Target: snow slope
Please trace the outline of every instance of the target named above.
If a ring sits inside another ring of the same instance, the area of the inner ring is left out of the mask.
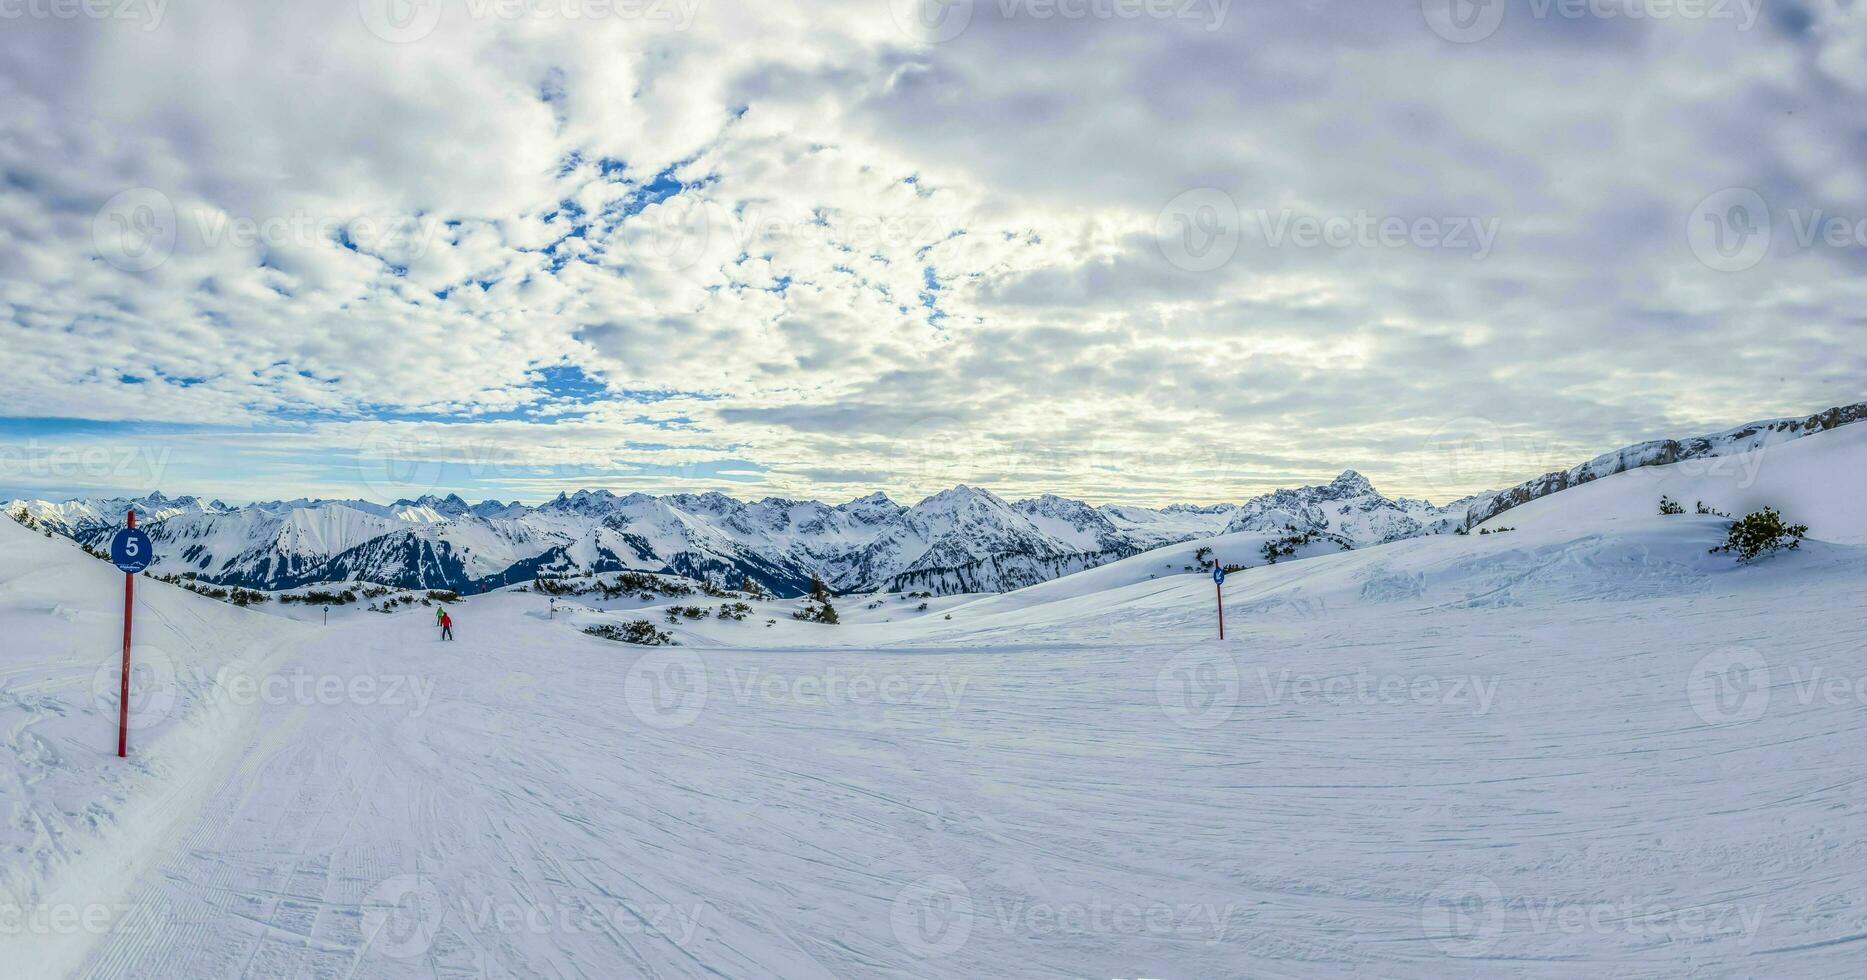
[[[578,619],[542,620],[538,596],[500,594],[464,603],[459,643],[441,647],[421,612],[336,626],[305,658],[343,677],[409,675],[434,682],[427,703],[262,706],[279,738],[258,742],[195,828],[130,899],[153,925],[105,935],[86,969],[97,977],[542,975],[781,976],[1319,976],[1850,975],[1867,913],[1850,895],[1867,870],[1867,788],[1830,762],[1861,750],[1854,697],[1799,699],[1798,679],[1860,676],[1855,656],[1867,624],[1840,601],[1867,576],[1862,553],[1817,550],[1738,572],[1703,553],[1716,527],[1699,519],[1568,544],[1445,537],[1402,542],[1389,570],[1424,575],[1420,589],[1366,588],[1377,548],[1252,570],[1236,596],[1233,642],[1209,640],[1209,583],[1189,574],[1013,611],[972,602],[888,636],[887,628],[708,622],[680,632],[686,645],[649,652],[579,636]],[[1733,648],[1760,652],[1783,677],[1755,720],[1690,694],[1699,660]],[[1590,567],[1624,567],[1611,599],[1571,589]],[[1820,637],[1784,632],[1828,616]]]
[[[1629,470],[1531,501],[1486,521],[1479,529],[1513,526],[1521,529],[1570,530],[1635,523],[1657,514],[1661,495],[1670,496],[1692,514],[1699,502],[1737,518],[1767,506],[1776,508],[1790,522],[1808,524],[1812,539],[1847,544],[1867,544],[1867,507],[1861,502],[1867,490],[1867,426],[1851,425],[1756,448],[1743,453]]]
[[[1701,466],[1723,470],[1748,467],[1746,460],[1771,447],[1867,421],[1867,401],[1833,408],[1807,416],[1756,421],[1717,433],[1682,439],[1658,439],[1624,447],[1563,471],[1554,472],[1496,493],[1483,495],[1471,505],[1471,523],[1477,525],[1524,503],[1583,485],[1597,479],[1643,468],[1690,462]]]
[[[610,608],[507,590],[454,605],[459,640],[437,642],[429,610],[347,616],[325,628],[224,611],[285,638],[271,676],[331,678],[342,696],[263,699],[233,744],[236,760],[179,835],[148,843],[122,918],[93,934],[84,977],[383,976],[1385,976],[1855,976],[1867,937],[1867,782],[1848,761],[1865,750],[1867,547],[1830,537],[1747,566],[1707,551],[1724,533],[1719,517],[1558,510],[1555,496],[1512,512],[1507,534],[1422,537],[1248,568],[1227,580],[1228,641],[1214,640],[1211,580],[1191,571],[1192,541],[1005,595],[947,598],[915,617],[848,598],[842,627],[791,621],[792,601],[760,603],[744,622],[707,617],[667,627],[658,606]],[[1773,458],[1786,488],[1850,472],[1859,444],[1836,431]],[[681,646],[644,649],[582,635],[582,627],[638,618],[673,631]],[[65,796],[103,792],[94,747]],[[1266,537],[1240,532],[1211,541],[1226,562]],[[1569,492],[1612,493],[1632,472]],[[4,627],[47,614],[15,603]],[[1802,498],[1810,524],[1829,520],[1822,501]]]
[[[292,651],[301,635],[294,623],[267,620],[144,578],[136,589],[135,678],[152,693],[133,695],[129,760],[115,758],[124,576],[65,541],[36,535],[10,521],[0,521],[0,753],[0,855],[0,951],[13,975],[56,975],[74,965],[93,935],[58,920],[67,911],[101,927],[121,924],[135,911],[120,904],[120,893],[164,848],[174,830],[190,825],[204,795],[220,785],[237,752],[250,743],[253,712],[240,703],[210,696],[222,673],[256,674]]]

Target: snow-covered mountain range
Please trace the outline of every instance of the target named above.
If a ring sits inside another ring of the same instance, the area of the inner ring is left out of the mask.
[[[270,590],[356,579],[407,587],[484,591],[540,576],[635,570],[673,573],[733,586],[746,576],[780,595],[802,595],[814,575],[841,591],[989,592],[1020,588],[1171,543],[1238,529],[1320,531],[1357,547],[1447,529],[1462,523],[1468,501],[1439,509],[1421,501],[1387,499],[1352,470],[1326,485],[1278,491],[1238,506],[1098,507],[1051,494],[1011,503],[984,489],[959,485],[907,507],[879,493],[837,505],[775,498],[746,502],[719,493],[621,496],[598,489],[563,495],[539,506],[432,496],[385,505],[359,500],[272,501],[237,507],[193,497],[8,502],[6,512],[24,522],[100,549],[132,508],[157,546],[157,573],[192,573],[211,582]]]
[[[815,575],[839,591],[995,592],[1021,588],[1170,544],[1221,534],[1301,535],[1336,546],[1354,548],[1467,529],[1526,502],[1626,470],[1692,460],[1742,457],[1756,449],[1867,419],[1867,402],[1799,418],[1762,421],[1708,436],[1641,443],[1523,484],[1438,506],[1422,500],[1388,498],[1352,469],[1326,484],[1273,491],[1236,506],[1096,506],[1050,494],[1011,503],[984,489],[959,486],[906,506],[878,493],[839,504],[775,498],[746,502],[719,493],[619,496],[603,489],[564,494],[539,506],[432,496],[385,505],[361,500],[289,500],[234,506],[192,497],[8,502],[4,511],[16,519],[100,549],[132,508],[157,546],[157,573],[190,573],[219,584],[271,590],[356,579],[403,587],[482,592],[545,575],[574,575],[633,570],[678,574],[733,587],[746,577],[781,596],[801,595]]]

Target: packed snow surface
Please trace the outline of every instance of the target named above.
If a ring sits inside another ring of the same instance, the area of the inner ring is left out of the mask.
[[[660,608],[615,608],[506,590],[450,605],[459,639],[439,641],[430,608],[333,616],[329,626],[229,608],[154,582],[139,587],[139,617],[176,668],[178,698],[149,709],[129,763],[114,759],[114,703],[92,693],[94,674],[111,663],[121,576],[70,547],[0,521],[5,891],[15,925],[0,937],[9,970],[100,977],[865,976],[1858,976],[1867,942],[1867,658],[1867,546],[1841,497],[1783,496],[1785,516],[1810,524],[1810,541],[1747,566],[1712,552],[1727,522],[1713,515],[1658,516],[1656,476],[1630,470],[1502,514],[1503,533],[1424,537],[1238,571],[1225,584],[1227,639],[1216,640],[1213,581],[1185,568],[1202,542],[1188,542],[1003,596],[838,598],[841,626],[792,621],[796,601],[757,603],[746,620],[666,618]],[[1835,431],[1777,447],[1743,492],[1792,494],[1813,476],[1859,484],[1864,442]],[[682,644],[651,649],[602,640],[580,630],[644,617]],[[1676,473],[1667,491],[1691,507],[1717,477]],[[1203,542],[1226,559],[1267,539],[1244,530]],[[95,907],[95,922],[54,926],[60,909]]]

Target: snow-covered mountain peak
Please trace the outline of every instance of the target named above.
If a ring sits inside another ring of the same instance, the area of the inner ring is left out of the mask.
[[[586,516],[597,516],[613,510],[619,505],[619,497],[607,490],[585,490],[578,491],[573,495],[562,492],[555,498],[543,506],[540,510]]]
[[[444,518],[453,519],[469,513],[473,510],[467,502],[456,494],[449,493],[445,496],[425,495],[413,501],[398,501],[397,506],[430,511],[434,514]]]
[[[1463,524],[1464,511],[1434,508],[1422,501],[1394,500],[1381,495],[1361,473],[1348,469],[1328,484],[1278,490],[1256,497],[1241,506],[1226,527],[1226,532],[1249,531],[1270,534],[1285,533],[1320,535],[1358,546],[1385,542],[1453,529]]]
[[[918,511],[952,511],[979,506],[1001,508],[1010,507],[1005,501],[987,490],[961,484],[953,488],[936,493],[924,499],[912,509]]]
[[[524,506],[516,501],[509,504],[493,499],[489,499],[473,506],[469,511],[473,516],[483,519],[496,519],[517,516],[525,510]]]
[[[746,504],[719,491],[708,491],[701,493],[681,493],[663,498],[668,504],[686,513],[714,518],[721,518],[740,514],[748,508]],[[767,498],[760,506],[772,505],[776,498]]]
[[[1342,499],[1375,493],[1375,488],[1367,478],[1353,469],[1347,469],[1324,488],[1319,496],[1324,496],[1329,499]]]
[[[852,521],[861,525],[874,525],[893,518],[904,512],[906,508],[883,493],[879,491],[837,506],[834,510],[845,515]]]

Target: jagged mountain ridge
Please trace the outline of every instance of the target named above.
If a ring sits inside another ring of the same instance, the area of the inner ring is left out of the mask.
[[[1351,470],[1324,486],[1274,491],[1256,498],[1237,509],[1225,529],[1226,533],[1249,531],[1271,534],[1288,530],[1318,534],[1358,546],[1385,543],[1426,534],[1445,533],[1462,528],[1470,505],[1484,496],[1468,498],[1440,508],[1425,501],[1403,498],[1391,499],[1379,494],[1365,477]]]
[[[359,500],[276,500],[239,507],[191,496],[8,502],[5,511],[15,518],[100,548],[133,507],[156,544],[158,572],[190,572],[215,583],[273,590],[356,578],[404,587],[484,591],[536,577],[636,570],[691,576],[731,586],[748,577],[781,596],[800,595],[817,576],[839,591],[1009,591],[1166,545],[1222,533],[1307,534],[1351,548],[1467,529],[1522,503],[1628,469],[1739,453],[1867,419],[1867,402],[1806,416],[1753,423],[1708,436],[1641,443],[1523,484],[1438,506],[1419,500],[1387,498],[1352,469],[1326,484],[1273,491],[1236,506],[1096,506],[1050,494],[1010,503],[986,490],[961,485],[908,507],[878,493],[838,505],[771,497],[747,503],[718,492],[659,496],[585,489],[535,506],[491,500],[472,505],[453,493],[382,504]]]
[[[1353,504],[1381,519],[1341,528],[1356,545],[1392,539],[1405,529],[1428,534],[1427,504],[1388,501],[1351,470],[1332,484],[1270,494],[1241,507],[1178,505],[1162,509],[1114,505],[1098,507],[1052,494],[1011,503],[982,488],[959,486],[907,507],[878,492],[840,505],[776,498],[746,502],[718,493],[657,495],[592,490],[565,493],[539,506],[431,495],[386,505],[356,500],[275,500],[239,507],[193,497],[10,502],[7,511],[92,547],[102,547],[132,507],[157,547],[157,572],[187,572],[220,584],[275,590],[354,578],[406,587],[483,591],[545,575],[575,575],[631,570],[678,574],[734,586],[747,576],[778,595],[802,595],[817,576],[839,591],[1005,591],[1058,577],[1161,546],[1221,532],[1242,515],[1284,513],[1270,502],[1307,514],[1342,497],[1342,487],[1365,488]]]

